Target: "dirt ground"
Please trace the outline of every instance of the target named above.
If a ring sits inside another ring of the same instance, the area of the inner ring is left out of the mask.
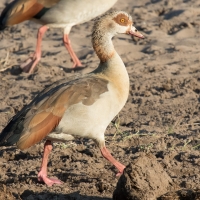
[[[124,108],[108,127],[106,133],[106,144],[114,156],[122,163],[126,165],[132,162],[136,155],[143,156],[143,152],[153,154],[161,165],[177,189],[183,189],[200,190],[200,184],[200,1],[192,0],[162,0],[143,0],[139,1],[127,0],[119,0],[114,9],[127,11],[132,15],[136,26],[145,36],[145,40],[141,40],[124,35],[117,36],[113,40],[116,49],[126,66],[130,77],[130,95]],[[25,199],[30,200],[41,199],[98,200],[111,200],[119,178],[115,176],[117,170],[102,157],[100,152],[92,140],[78,139],[66,144],[55,143],[48,165],[49,176],[55,176],[64,181],[62,185],[49,187],[37,181],[37,173],[40,167],[43,148],[43,142],[32,147],[25,151],[18,150],[15,146],[7,147],[0,147],[0,199]],[[92,48],[91,41],[91,31],[94,20],[74,27],[69,36],[75,51],[85,67],[83,70],[75,71],[71,69],[72,64],[69,56],[62,43],[62,36],[63,30],[57,29],[48,30],[42,44],[42,58],[35,72],[30,75],[20,72],[18,64],[27,59],[29,54],[34,52],[38,25],[32,22],[27,22],[11,27],[0,33],[0,131],[4,127],[12,116],[25,105],[41,90],[52,82],[78,74],[90,72],[97,67],[99,61]],[[5,5],[6,0],[0,0],[0,12]]]

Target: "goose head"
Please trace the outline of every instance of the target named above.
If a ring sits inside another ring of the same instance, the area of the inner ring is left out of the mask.
[[[133,21],[131,16],[127,13],[123,11],[114,11],[104,15],[96,24],[96,26],[98,26],[97,30],[101,30],[100,29],[110,34],[111,38],[116,35],[119,34],[126,34],[135,36],[143,39],[144,37],[133,25]]]

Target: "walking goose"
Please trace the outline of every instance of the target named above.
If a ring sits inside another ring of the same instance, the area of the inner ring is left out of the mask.
[[[116,116],[126,103],[129,92],[129,77],[123,61],[115,50],[112,41],[113,36],[117,34],[122,33],[135,36],[141,38],[145,38],[133,25],[132,17],[123,11],[114,11],[102,16],[94,25],[92,36],[92,41],[93,47],[100,60],[99,66],[92,72],[70,81],[63,81],[57,82],[46,88],[35,97],[32,102],[23,108],[20,112],[15,115],[4,129],[0,135],[0,145],[11,145],[16,143],[18,148],[22,150],[28,148],[46,138],[44,146],[44,152],[40,171],[38,174],[38,180],[44,182],[50,186],[57,183],[62,183],[57,179],[50,179],[47,175],[47,168],[48,156],[52,149],[52,142],[57,141],[64,142],[79,137],[91,138],[96,142],[103,156],[113,164],[118,170],[118,175],[122,174],[125,166],[118,162],[109,152],[105,145],[104,133],[111,120]]]

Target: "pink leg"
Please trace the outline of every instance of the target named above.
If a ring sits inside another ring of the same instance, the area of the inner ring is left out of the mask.
[[[73,50],[69,39],[68,34],[64,34],[63,40],[64,42],[64,44],[68,51],[74,63],[72,68],[74,68],[78,66],[82,66],[81,62],[80,61]]]
[[[42,26],[38,31],[37,41],[36,50],[32,57],[28,59],[25,63],[21,64],[21,68],[22,68],[24,72],[32,73],[35,67],[40,60],[41,58],[41,46],[42,38],[45,32],[47,31],[48,27],[46,26]]]
[[[38,174],[38,181],[39,181],[43,182],[49,186],[52,186],[54,184],[62,184],[62,182],[60,180],[51,178],[51,179],[47,177],[47,169],[48,157],[52,149],[52,146],[51,141],[47,140],[44,145],[44,151],[42,161],[40,172]]]
[[[105,158],[113,164],[119,171],[117,174],[117,176],[121,175],[122,174],[125,167],[125,166],[120,163],[116,160],[115,159],[110,153],[105,146],[104,147],[100,149],[103,156]]]

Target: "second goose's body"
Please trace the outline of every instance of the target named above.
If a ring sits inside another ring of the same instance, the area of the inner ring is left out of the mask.
[[[71,46],[70,41],[68,36],[72,27],[75,25],[83,23],[92,19],[102,14],[112,7],[116,2],[118,0],[15,0],[7,5],[3,11],[0,17],[0,30],[5,28],[7,26],[11,26],[22,22],[28,20],[32,20],[38,23],[43,25],[38,31],[38,35],[36,49],[34,55],[23,64],[21,66],[25,72],[31,73],[41,58],[41,46],[42,38],[44,34],[48,28],[64,28],[64,34],[63,38],[64,44],[68,51],[73,61],[73,67],[82,66],[80,61],[73,50]]]

